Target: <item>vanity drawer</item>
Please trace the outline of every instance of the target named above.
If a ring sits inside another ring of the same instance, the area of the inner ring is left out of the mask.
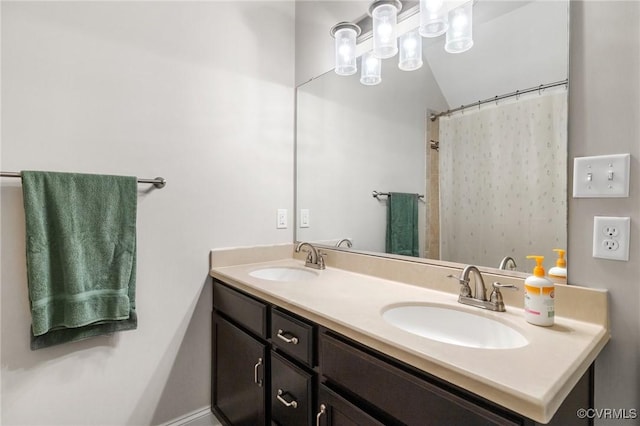
[[[473,424],[474,426],[489,425],[516,425],[521,423],[488,410],[463,399],[426,381],[353,346],[326,334],[320,334],[319,362],[321,373],[326,379],[340,388],[344,388],[406,425],[418,425],[422,426],[435,425]]]
[[[316,421],[316,426],[384,426],[384,424],[374,418],[360,408],[339,395],[324,385],[320,385],[318,397]]]
[[[307,425],[311,424],[314,406],[313,401],[313,385],[314,387],[313,375],[298,367],[272,350],[271,355],[271,412],[272,420],[282,426],[290,426]]]
[[[314,345],[315,339],[315,328],[313,325],[303,321],[281,310],[274,308],[271,313],[271,336],[272,344],[282,351],[294,357],[310,367],[314,367],[315,355],[314,357],[315,349]]]
[[[266,304],[241,293],[224,285],[219,282],[214,280],[213,297],[213,305],[214,309],[225,314],[239,324],[260,337],[267,339],[267,316],[268,308]]]

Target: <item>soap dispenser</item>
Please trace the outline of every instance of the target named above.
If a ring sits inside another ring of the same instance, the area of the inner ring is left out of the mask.
[[[524,303],[525,317],[526,321],[532,324],[542,326],[552,326],[554,323],[554,296],[554,283],[545,276],[545,271],[542,263],[545,256],[536,256],[530,255],[526,259],[535,259],[537,263],[533,270],[533,275],[527,277],[524,283]]]
[[[548,275],[550,279],[556,283],[567,284],[567,275],[566,262],[565,255],[566,251],[562,249],[554,249],[552,250],[558,253],[558,257],[556,261],[556,266],[552,267],[549,271]]]

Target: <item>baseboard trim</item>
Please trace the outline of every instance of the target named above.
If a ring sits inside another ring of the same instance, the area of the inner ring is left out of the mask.
[[[206,406],[200,409],[195,410],[182,416],[160,425],[158,426],[181,426],[186,424],[194,420],[207,416],[211,414],[211,406]]]

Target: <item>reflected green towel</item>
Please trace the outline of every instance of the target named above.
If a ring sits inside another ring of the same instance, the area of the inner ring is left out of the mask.
[[[386,253],[405,255],[419,257],[418,222],[418,194],[398,193],[392,192],[389,196],[388,201],[387,216],[386,249]]]
[[[26,228],[27,270],[32,319],[31,349],[36,349],[137,327],[137,317],[135,308],[137,178],[132,177],[46,172],[23,171],[22,175]]]

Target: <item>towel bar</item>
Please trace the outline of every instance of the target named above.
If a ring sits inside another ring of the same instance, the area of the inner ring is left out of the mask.
[[[372,193],[373,198],[379,199],[380,196],[390,196],[390,193],[388,192],[381,192],[374,190]],[[421,194],[417,194],[419,199],[424,199],[425,196]]]
[[[153,179],[149,179],[139,178],[137,180],[138,183],[146,183],[153,184],[157,188],[163,188],[166,184],[166,180],[161,177],[157,177]],[[0,177],[9,177],[20,178],[21,174],[18,172],[0,172]]]

